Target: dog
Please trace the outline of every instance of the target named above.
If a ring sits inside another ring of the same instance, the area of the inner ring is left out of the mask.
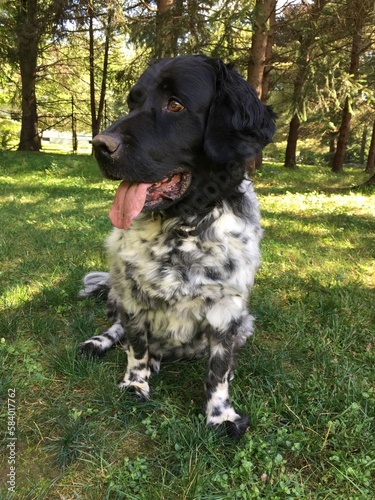
[[[248,299],[260,261],[259,243],[262,235],[259,209],[255,193],[246,172],[249,159],[253,159],[272,138],[275,131],[275,116],[271,108],[263,104],[252,87],[232,67],[217,59],[199,55],[164,59],[152,63],[129,93],[127,100],[129,114],[119,119],[92,140],[98,164],[106,178],[120,181],[109,215],[114,228],[107,241],[110,266],[109,273],[93,272],[85,276],[81,297],[103,292],[107,295],[107,315],[112,324],[106,331],[80,344],[79,352],[100,357],[113,345],[123,339],[127,355],[127,369],[119,388],[130,388],[143,400],[150,398],[149,376],[159,371],[161,362],[209,357],[205,379],[204,410],[208,425],[223,428],[232,439],[241,436],[248,428],[248,417],[240,415],[233,408],[229,395],[229,381],[233,378],[234,354],[253,332],[253,317],[248,311]]]

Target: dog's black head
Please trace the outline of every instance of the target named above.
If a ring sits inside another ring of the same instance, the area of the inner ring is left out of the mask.
[[[96,158],[104,174],[111,179],[123,180],[117,192],[111,218],[114,225],[126,228],[130,226],[132,220],[142,209],[163,210],[172,214],[191,213],[203,213],[217,201],[228,195],[243,179],[248,159],[254,158],[271,139],[275,131],[274,112],[259,100],[254,90],[236,71],[219,60],[201,56],[184,56],[176,58],[160,60],[149,67],[129,93],[128,100],[129,114],[117,121],[93,139]]]

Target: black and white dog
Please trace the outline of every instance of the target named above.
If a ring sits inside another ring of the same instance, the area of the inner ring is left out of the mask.
[[[114,228],[107,241],[110,263],[110,273],[90,273],[85,278],[81,296],[87,296],[104,289],[108,292],[107,311],[113,325],[100,335],[93,337],[80,345],[81,352],[93,355],[101,355],[121,339],[125,338],[128,362],[120,388],[131,387],[141,398],[149,399],[149,378],[152,372],[158,372],[162,361],[197,358],[208,354],[204,407],[208,425],[224,425],[230,437],[239,437],[248,428],[248,418],[237,414],[229,398],[229,381],[232,377],[234,352],[245,343],[253,328],[253,318],[248,311],[248,298],[260,260],[259,243],[262,234],[258,204],[251,183],[246,176],[246,165],[272,138],[275,128],[273,112],[259,100],[253,88],[233,69],[219,60],[201,56],[185,56],[159,61],[150,66],[130,92],[128,99],[129,113],[93,139],[96,158],[105,177],[121,181],[109,215]]]

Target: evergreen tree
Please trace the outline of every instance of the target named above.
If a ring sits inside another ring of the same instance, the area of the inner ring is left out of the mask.
[[[40,137],[38,131],[38,119],[36,89],[36,83],[38,67],[38,57],[42,48],[42,41],[47,33],[52,40],[58,33],[58,28],[62,22],[67,5],[67,0],[21,0],[17,2],[7,1],[3,4],[0,23],[2,28],[2,33],[9,45],[7,53],[8,59],[19,67],[21,79],[22,109],[21,129],[19,150],[40,151]]]

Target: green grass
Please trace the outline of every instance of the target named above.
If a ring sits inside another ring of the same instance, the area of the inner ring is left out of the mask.
[[[265,235],[262,245],[263,261],[249,305],[257,318],[257,333],[239,355],[237,373],[231,387],[234,404],[241,412],[251,415],[250,431],[236,443],[206,428],[201,410],[205,361],[164,366],[159,376],[152,379],[153,399],[148,403],[139,403],[129,393],[120,393],[115,385],[124,370],[125,357],[119,347],[97,362],[76,356],[76,345],[104,326],[104,306],[100,301],[77,299],[81,279],[88,270],[107,268],[103,242],[111,227],[107,215],[116,185],[103,179],[90,156],[0,153],[0,267],[1,393],[6,402],[9,387],[16,390],[17,430],[16,499],[202,499],[374,499],[375,441],[374,355],[375,347],[374,299],[375,277],[375,193],[344,190],[365,180],[364,174],[352,169],[339,177],[319,167],[303,167],[292,173],[277,165],[268,165],[254,178],[262,210]],[[8,461],[7,408],[4,404],[1,419],[3,456],[0,466],[1,498],[5,498]]]

